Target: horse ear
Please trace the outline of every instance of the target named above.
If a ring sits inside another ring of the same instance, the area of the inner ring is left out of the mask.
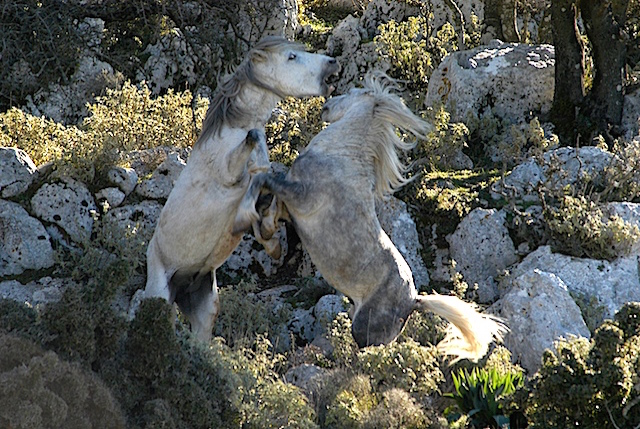
[[[251,61],[254,63],[261,63],[265,61],[266,61],[267,57],[266,52],[261,50],[256,50],[251,53]]]

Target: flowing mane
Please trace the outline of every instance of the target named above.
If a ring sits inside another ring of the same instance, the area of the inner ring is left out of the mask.
[[[371,125],[371,131],[372,141],[376,141],[370,149],[374,152],[374,169],[376,174],[375,189],[377,195],[382,196],[393,192],[411,180],[403,177],[408,168],[398,157],[397,149],[405,151],[414,148],[417,142],[406,142],[400,139],[396,131],[396,127],[402,131],[412,134],[416,137],[424,139],[430,128],[427,123],[418,120],[405,105],[400,97],[393,94],[396,89],[393,80],[383,75],[378,76],[366,75],[364,89],[374,97],[373,118]]]
[[[202,126],[202,130],[194,146],[198,146],[201,141],[206,140],[210,135],[219,133],[224,124],[235,126],[252,117],[254,112],[240,107],[237,101],[239,95],[246,84],[250,83],[280,95],[274,88],[268,86],[259,80],[254,71],[253,62],[256,57],[263,56],[285,49],[306,50],[304,45],[276,36],[269,36],[260,40],[249,52],[246,57],[231,76],[218,85],[218,91],[212,99]]]

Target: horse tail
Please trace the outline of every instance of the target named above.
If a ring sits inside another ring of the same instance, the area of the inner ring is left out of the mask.
[[[416,309],[424,311],[431,311],[445,318],[450,322],[446,336],[437,346],[438,350],[447,356],[454,356],[452,363],[465,358],[475,362],[486,354],[491,341],[502,341],[503,337],[509,330],[500,318],[492,315],[478,313],[475,304],[468,303],[454,296],[432,294],[430,295],[419,295],[416,299]]]

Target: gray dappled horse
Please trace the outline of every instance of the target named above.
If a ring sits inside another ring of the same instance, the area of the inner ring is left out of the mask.
[[[398,158],[396,148],[407,150],[415,146],[398,139],[396,128],[422,138],[431,127],[412,113],[390,89],[388,78],[367,76],[363,89],[352,89],[348,94],[328,99],[323,110],[323,119],[332,123],[316,136],[294,162],[286,177],[265,173],[257,174],[239,208],[235,227],[238,231],[252,228],[266,240],[276,229],[279,216],[289,217],[310,257],[327,281],[353,301],[352,335],[360,347],[389,343],[398,336],[413,310],[432,311],[451,322],[448,334],[438,347],[445,355],[476,360],[483,356],[494,339],[499,340],[508,329],[495,317],[479,313],[474,306],[455,297],[435,294],[418,295],[409,266],[381,227],[375,213],[375,199],[393,191],[407,181],[403,175],[405,167]],[[278,212],[261,217],[254,207],[262,189],[271,192],[276,197],[269,210]]]
[[[219,307],[215,270],[227,260],[242,238],[242,234],[233,234],[232,229],[238,205],[248,187],[253,173],[269,170],[268,151],[263,129],[277,103],[284,97],[328,96],[332,89],[326,80],[340,70],[336,60],[327,56],[306,52],[303,46],[278,37],[267,37],[256,44],[232,76],[221,85],[217,94],[212,100],[199,137],[193,148],[186,166],[177,180],[163,208],[156,228],[147,250],[147,280],[144,297],[162,297],[171,303],[175,302],[191,323],[192,330],[200,340],[209,340]]]

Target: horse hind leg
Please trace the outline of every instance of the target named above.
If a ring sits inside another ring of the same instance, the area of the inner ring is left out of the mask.
[[[187,287],[176,294],[176,303],[181,311],[188,319],[191,325],[191,330],[197,339],[204,342],[208,342],[211,338],[213,327],[220,308],[217,284],[214,270],[210,272],[198,274]]]

